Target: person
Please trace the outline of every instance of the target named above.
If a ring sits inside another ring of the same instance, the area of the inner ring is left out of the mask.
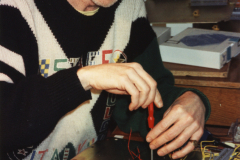
[[[93,143],[106,137],[110,121],[112,116],[122,131],[129,132],[131,127],[133,132],[139,132],[150,144],[150,149],[156,149],[160,157],[180,147],[189,140],[199,140],[203,132],[204,123],[210,115],[210,105],[206,96],[196,89],[175,87],[173,76],[163,65],[156,37],[146,17],[144,2],[140,0],[13,0],[0,0],[0,7],[0,88],[1,126],[0,130],[1,140],[1,159],[70,159]],[[147,124],[147,107],[152,101],[155,105],[154,115],[155,119],[155,126],[150,133]],[[195,147],[189,142],[182,150],[173,153],[173,159],[183,157]]]

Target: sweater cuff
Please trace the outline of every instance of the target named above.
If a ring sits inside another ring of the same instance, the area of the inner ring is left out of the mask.
[[[77,69],[79,68],[73,67],[75,68],[65,69],[67,70],[62,70],[53,75],[48,78],[47,77],[47,82],[49,91],[48,95],[51,97],[53,106],[66,106],[71,107],[67,109],[69,110],[70,108],[73,109],[85,101],[91,99],[91,94],[90,90],[86,91],[84,89],[82,86],[80,81],[77,76]]]

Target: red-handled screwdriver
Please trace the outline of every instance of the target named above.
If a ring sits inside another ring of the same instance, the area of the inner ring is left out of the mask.
[[[154,119],[155,121],[154,116],[154,110],[153,101],[148,107],[148,125],[151,130],[154,126]],[[151,148],[151,160],[153,160],[153,151]]]
[[[148,125],[150,129],[151,127],[151,130],[154,126],[154,119],[155,121],[154,117],[153,113],[154,115],[154,109],[153,102],[149,104],[151,105],[148,106]]]

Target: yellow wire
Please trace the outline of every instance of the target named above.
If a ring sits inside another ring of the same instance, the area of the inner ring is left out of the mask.
[[[212,141],[201,141],[200,144],[202,156],[202,160],[206,160],[205,159],[206,156],[204,152],[206,147],[206,145],[203,149],[202,144],[203,143],[209,143],[214,142],[214,140]],[[216,147],[215,145],[214,147]]]
[[[236,151],[239,147],[240,149],[240,145],[237,145],[237,148],[236,146],[232,154],[231,155],[229,160],[230,160],[237,154]]]
[[[187,157],[187,155],[186,155],[183,160],[185,160]]]

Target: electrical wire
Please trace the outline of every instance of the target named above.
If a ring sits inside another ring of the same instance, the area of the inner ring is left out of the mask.
[[[140,156],[140,151],[138,147],[137,146],[138,154],[136,154],[132,151],[130,149],[130,143],[132,130],[130,128],[130,132],[128,142],[128,150],[133,160],[136,160],[134,159],[138,158],[138,160],[142,160]]]

